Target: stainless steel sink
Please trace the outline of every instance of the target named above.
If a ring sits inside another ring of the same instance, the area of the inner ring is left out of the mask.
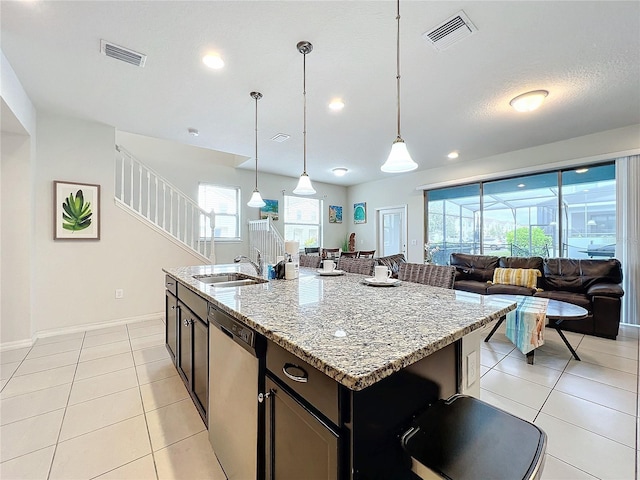
[[[223,273],[192,276],[197,280],[204,283],[209,284],[213,287],[219,288],[224,287],[236,287],[268,282],[265,280],[240,273],[230,272],[228,273]]]

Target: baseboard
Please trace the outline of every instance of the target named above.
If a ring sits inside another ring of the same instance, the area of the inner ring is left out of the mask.
[[[22,340],[10,342],[7,342],[0,344],[0,352],[7,350],[11,350],[20,348],[31,347],[33,343],[33,341],[29,339],[25,339],[27,340]]]
[[[32,338],[18,341],[4,343],[0,344],[0,352],[7,350],[11,350],[19,348],[30,347],[40,338],[45,338],[54,336],[94,330],[116,326],[141,322],[151,320],[159,319],[164,320],[164,312],[154,313],[131,317],[123,318],[105,322],[78,325],[66,327],[44,330],[39,331],[33,334]]]

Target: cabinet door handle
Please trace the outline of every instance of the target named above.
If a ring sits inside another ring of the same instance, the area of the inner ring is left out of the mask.
[[[184,326],[187,327],[192,323],[192,321],[188,319],[185,319],[184,322]]]
[[[290,379],[297,382],[304,383],[308,383],[308,373],[301,367],[297,365],[290,363],[285,363],[282,369],[283,373]],[[287,370],[298,370],[292,373]]]
[[[175,310],[176,307],[175,306],[171,306],[171,310]]]
[[[175,284],[172,282],[167,282],[166,284],[167,286],[171,286]]]

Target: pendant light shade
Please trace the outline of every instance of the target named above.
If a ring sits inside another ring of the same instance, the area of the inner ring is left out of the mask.
[[[405,143],[401,137],[397,137],[392,146],[391,151],[387,160],[381,168],[382,171],[388,173],[399,173],[411,171],[417,168],[418,165],[413,161],[408,151]]]
[[[392,146],[391,151],[386,161],[381,167],[382,171],[388,173],[400,173],[414,170],[419,166],[412,159],[402,138],[400,132],[400,41],[400,19],[399,0],[397,0],[397,17],[396,15],[397,25],[396,59],[397,73],[396,79],[397,91],[397,137]]]
[[[298,51],[303,54],[303,96],[304,100],[303,127],[303,143],[304,147],[303,152],[303,172],[300,177],[298,184],[293,191],[294,194],[299,195],[314,195],[316,192],[311,183],[311,181],[306,171],[306,55],[312,51],[313,47],[311,43],[306,41],[300,41],[297,45]]]
[[[258,133],[258,100],[262,98],[262,94],[258,92],[251,92],[250,95],[255,101],[255,188],[253,192],[249,202],[246,204],[250,207],[260,208],[266,205],[262,198],[258,188]]]

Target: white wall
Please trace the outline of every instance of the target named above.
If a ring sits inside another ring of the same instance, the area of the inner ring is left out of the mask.
[[[123,132],[116,132],[117,143],[123,146],[135,157],[147,165],[197,202],[198,186],[199,182],[206,183],[240,186],[242,195],[242,242],[216,242],[216,263],[230,263],[237,254],[248,254],[248,233],[247,220],[259,219],[259,210],[246,206],[253,191],[255,183],[255,174],[253,170],[237,169],[233,166],[246,159],[232,155],[205,149]],[[344,215],[342,224],[328,224],[328,205],[342,205],[344,214],[348,210],[346,202],[347,191],[345,187],[316,182],[312,182],[318,194],[312,197],[324,199],[323,226],[324,247],[341,247],[345,235],[354,230],[348,216]],[[263,198],[279,200],[280,219],[274,222],[274,226],[283,234],[284,228],[282,215],[283,209],[283,189],[290,195],[298,181],[297,177],[286,177],[259,172],[259,189]]]
[[[640,125],[636,125],[521,150],[465,163],[464,155],[445,167],[399,175],[392,175],[385,179],[355,186],[349,188],[348,202],[351,207],[354,202],[367,201],[368,219],[366,224],[353,226],[357,238],[365,240],[362,246],[358,241],[358,249],[375,249],[375,209],[389,206],[408,205],[408,260],[412,262],[421,262],[423,258],[424,230],[424,221],[423,190],[415,190],[421,186],[429,185],[458,184],[501,176],[505,176],[505,172],[520,174],[566,166],[590,163],[601,161],[640,151]],[[415,160],[420,164],[420,159],[414,155]],[[412,240],[416,240],[416,245],[412,245]]]
[[[1,247],[0,276],[3,280],[0,284],[0,344],[23,340],[30,337],[31,287],[31,265],[32,216],[31,161],[31,138],[26,135],[8,134],[3,132],[1,138],[0,215],[2,227],[0,231]]]
[[[0,141],[0,344],[15,344],[28,338],[31,328],[32,297],[31,286],[34,218],[32,214],[34,193],[31,187],[35,154],[36,111],[11,66],[0,49],[0,106],[2,118],[2,129]]]
[[[114,186],[115,129],[106,125],[39,113],[37,125],[38,129],[36,171],[33,187],[36,197],[34,213],[36,221],[34,255],[32,333],[96,323],[108,322],[156,314],[164,311],[164,277],[162,267],[199,264],[199,260],[149,228],[115,205]],[[101,185],[100,240],[53,241],[53,180],[97,184]],[[115,291],[118,287],[124,289],[124,299],[115,299]]]

